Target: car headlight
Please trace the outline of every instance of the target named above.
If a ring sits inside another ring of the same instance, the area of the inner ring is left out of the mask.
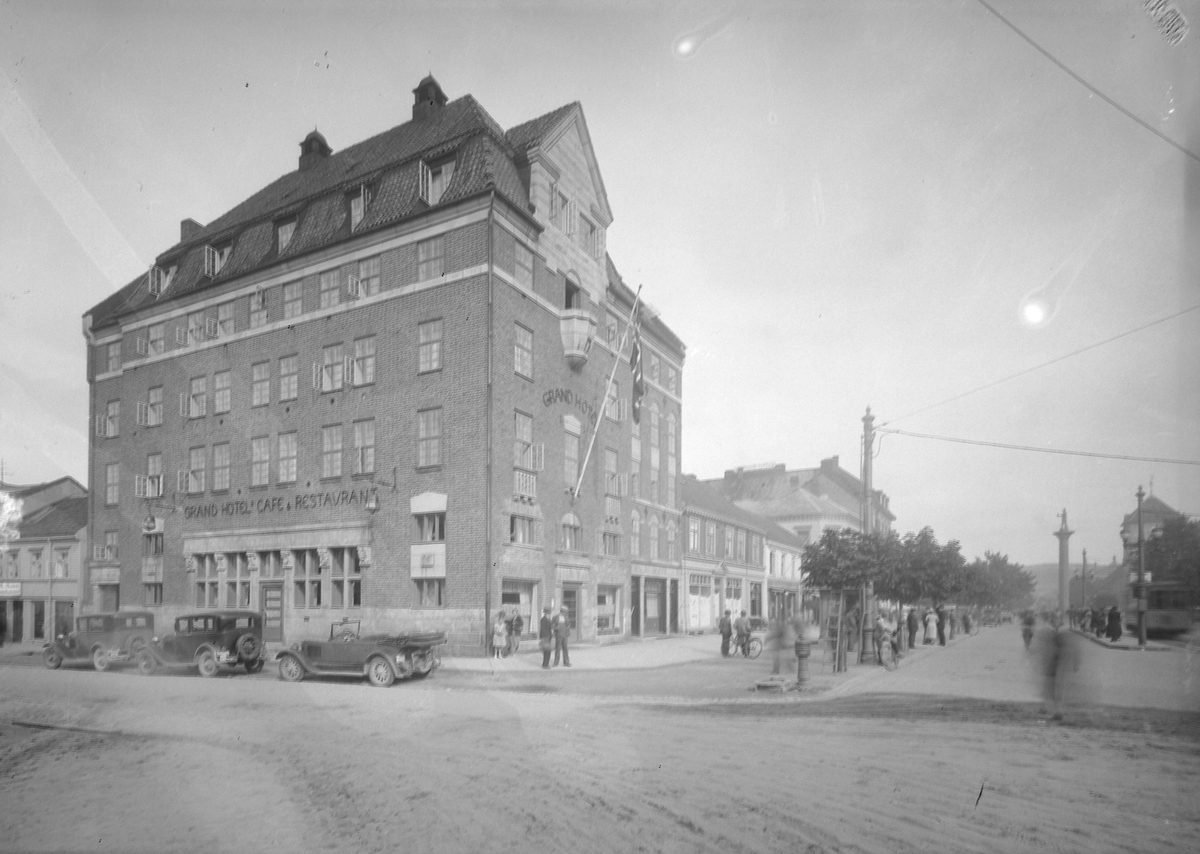
[[[396,654],[396,665],[403,665],[405,662],[405,657],[403,653]]]

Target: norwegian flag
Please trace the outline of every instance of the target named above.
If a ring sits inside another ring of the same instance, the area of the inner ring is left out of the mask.
[[[635,423],[640,423],[640,415],[641,401],[644,391],[644,377],[641,351],[640,330],[640,306],[635,312],[633,319],[633,341],[630,359],[630,367],[633,379],[632,384],[631,406],[632,418]]]

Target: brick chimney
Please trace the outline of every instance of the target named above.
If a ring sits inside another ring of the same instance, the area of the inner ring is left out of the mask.
[[[310,132],[300,144],[301,150],[299,161],[299,171],[306,171],[318,165],[325,160],[332,154],[332,150],[321,133],[315,129]]]
[[[420,120],[434,113],[444,107],[448,99],[435,79],[430,74],[419,83],[413,91],[414,97],[414,102],[412,110],[412,117],[414,121]]]
[[[181,221],[180,230],[180,238],[181,242],[186,242],[192,237],[203,229],[203,225],[191,218],[187,218]]]

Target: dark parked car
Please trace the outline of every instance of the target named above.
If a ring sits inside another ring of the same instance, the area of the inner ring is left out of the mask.
[[[75,630],[46,644],[43,650],[43,658],[47,668],[56,669],[66,662],[89,660],[97,671],[105,671],[110,664],[136,661],[140,648],[150,641],[154,632],[154,616],[152,612],[131,611],[93,614],[76,618]]]
[[[262,639],[262,615],[256,612],[240,611],[218,611],[191,614],[178,617],[174,623],[174,633],[155,639],[140,650],[138,657],[138,668],[144,674],[151,675],[161,666],[196,666],[202,678],[214,676],[222,666],[233,667],[242,665],[249,674],[261,671],[265,663]]]
[[[423,678],[440,664],[439,646],[446,641],[444,632],[429,631],[394,634],[374,634],[359,636],[360,621],[343,620],[332,625],[328,641],[305,640],[277,654],[280,678],[285,681],[298,682],[308,675],[366,677],[374,686],[385,687],[390,685],[398,678]]]

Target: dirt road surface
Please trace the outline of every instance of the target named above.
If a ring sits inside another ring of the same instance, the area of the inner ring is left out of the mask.
[[[1188,708],[1078,704],[1059,722],[1049,720],[1033,689],[980,699],[950,688],[969,683],[960,669],[1029,674],[1016,646],[1000,641],[941,650],[904,664],[900,670],[842,683],[832,700],[730,697],[712,702],[686,694],[687,685],[712,682],[716,666],[745,679],[730,661],[637,674],[553,673],[541,678],[438,672],[424,682],[377,689],[355,682],[283,683],[267,676],[159,676],[0,666],[0,851],[572,851],[657,852],[1198,851],[1200,843],[1200,715]],[[92,729],[88,732],[7,725],[13,721]],[[669,696],[655,696],[654,684],[670,686]]]

